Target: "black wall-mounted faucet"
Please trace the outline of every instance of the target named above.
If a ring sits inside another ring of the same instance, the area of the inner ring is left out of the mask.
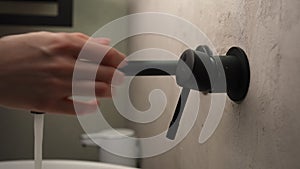
[[[179,99],[171,122],[167,134],[167,138],[171,139],[175,139],[179,124],[190,90],[197,90],[206,93],[227,93],[230,99],[235,102],[240,103],[246,97],[250,82],[250,68],[246,53],[240,47],[232,47],[225,56],[213,56],[211,50],[206,46],[200,46],[195,50],[188,49],[184,52],[178,61],[129,61],[127,66],[118,70],[123,72],[128,76],[166,76],[175,75],[177,84],[183,88]]]

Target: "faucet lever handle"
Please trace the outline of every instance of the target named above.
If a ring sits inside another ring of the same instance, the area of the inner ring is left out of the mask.
[[[179,98],[177,104],[174,114],[168,129],[166,137],[171,140],[174,140],[176,136],[182,116],[185,106],[187,102],[190,91],[190,89],[188,88],[182,88],[182,90]]]

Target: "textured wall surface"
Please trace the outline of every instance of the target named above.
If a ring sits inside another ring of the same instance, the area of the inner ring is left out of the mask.
[[[130,8],[131,12],[164,12],[183,17],[199,27],[210,39],[219,53],[224,53],[232,46],[239,46],[245,49],[249,57],[251,69],[251,81],[249,93],[245,101],[239,105],[235,104],[228,100],[222,120],[214,135],[204,144],[198,144],[198,137],[207,113],[207,108],[204,103],[209,103],[209,96],[203,96],[201,105],[204,105],[198,117],[196,124],[185,140],[172,150],[159,156],[145,159],[141,162],[144,169],[152,169],[168,168],[177,169],[284,169],[296,169],[300,168],[299,156],[300,152],[300,106],[299,102],[300,92],[300,65],[299,49],[300,39],[300,0],[276,0],[272,1],[258,0],[166,0],[159,1],[153,0],[145,1],[132,1]],[[138,133],[142,136],[149,136],[166,129],[161,127],[168,123],[178,94],[178,88],[171,85],[175,82],[171,80],[153,84],[154,79],[145,79],[139,78],[133,84],[135,90],[132,90],[133,102],[139,109],[143,110],[150,106],[146,100],[150,90],[158,86],[164,89],[170,102],[164,114],[166,115],[153,123],[163,125],[142,125],[137,127]],[[165,48],[179,55],[175,40],[153,37],[133,37],[133,51],[151,47]]]

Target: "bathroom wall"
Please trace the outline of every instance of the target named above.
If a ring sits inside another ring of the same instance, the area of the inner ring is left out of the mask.
[[[223,117],[217,129],[211,138],[204,144],[198,144],[198,138],[207,114],[210,101],[210,96],[201,95],[201,108],[195,125],[189,134],[178,146],[163,154],[142,160],[142,168],[149,169],[159,169],[163,168],[182,169],[285,169],[300,169],[299,157],[300,151],[300,122],[300,106],[299,102],[300,92],[299,84],[300,80],[300,59],[299,55],[300,51],[299,45],[300,41],[300,0],[294,0],[285,1],[281,0],[268,1],[262,0],[162,0],[149,0],[145,1],[130,1],[130,13],[143,12],[164,12],[183,17],[197,26],[205,33],[215,46],[218,53],[223,54],[232,46],[240,46],[245,50],[249,57],[251,69],[251,80],[250,89],[247,97],[242,104],[236,104],[227,99],[227,101]],[[157,77],[155,78],[138,78],[132,83],[131,98],[133,103],[139,110],[146,110],[150,106],[147,100],[149,93],[152,89],[159,88],[163,89],[168,97],[168,105],[162,117],[150,124],[143,124],[127,123],[135,129],[142,138],[152,136],[165,130],[169,122],[177,100],[179,90],[174,84],[174,79]],[[186,47],[175,40],[164,37],[151,35],[143,35],[132,38],[131,50],[135,51],[147,48],[161,48],[166,49],[178,55]]]
[[[105,24],[126,14],[127,12],[127,6],[126,1],[112,0],[90,0],[86,1],[80,0],[74,0],[74,23],[73,27],[56,27],[18,26],[0,25],[0,36],[19,33],[35,31],[50,31],[59,32],[63,31],[68,32],[80,32],[91,35]],[[71,159],[76,159],[97,160],[98,156],[97,148],[83,148],[80,143],[80,136],[83,132],[76,117],[60,115],[51,115],[47,114],[45,118],[44,157],[50,159],[56,158]],[[0,131],[1,135],[0,144],[0,160],[27,159],[33,159],[33,116],[28,112],[18,111],[5,108],[0,108]],[[101,100],[102,105],[102,109],[109,122],[115,127],[120,127],[124,126],[123,120],[116,112],[111,101],[109,100]],[[36,6],[36,8],[30,9],[36,13],[44,13],[46,10],[53,11],[52,7],[48,9],[47,6]],[[116,47],[123,52],[126,53],[126,43],[121,43]],[[98,126],[91,126],[96,132],[104,128],[99,121]],[[22,9],[13,9],[11,10],[22,11]],[[0,10],[6,7],[1,6]],[[93,119],[93,117],[89,117],[88,118]]]

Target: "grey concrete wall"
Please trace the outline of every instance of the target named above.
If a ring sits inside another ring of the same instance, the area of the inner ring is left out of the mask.
[[[0,25],[0,36],[19,33],[37,31],[72,32],[80,32],[91,35],[105,24],[126,14],[127,12],[127,6],[126,1],[112,0],[74,0],[74,27],[48,27],[26,26],[18,26]],[[76,159],[97,160],[98,156],[97,148],[83,148],[80,143],[80,136],[83,132],[76,117],[57,115],[46,115],[45,120],[44,157],[54,159]],[[0,108],[0,131],[1,135],[0,144],[0,160],[27,159],[33,159],[33,116],[28,112],[17,111],[3,108]],[[122,118],[117,114],[110,100],[102,100],[101,102],[103,106],[102,109],[112,125],[116,127],[120,127],[124,126]],[[126,44],[124,43],[117,46],[118,49],[126,53]],[[97,131],[103,129],[100,121],[97,126],[90,126]],[[42,10],[46,10],[48,8],[37,6],[36,9],[31,9],[38,13]],[[92,119],[94,117],[88,117]]]
[[[299,133],[300,127],[300,106],[299,102],[300,92],[299,84],[300,80],[300,59],[299,55],[300,51],[299,45],[300,41],[300,0],[275,0],[271,1],[259,0],[166,0],[159,1],[153,0],[145,1],[131,1],[130,12],[164,12],[183,17],[199,27],[210,39],[219,53],[224,53],[232,46],[240,46],[248,53],[251,67],[251,81],[249,93],[245,101],[239,105],[227,100],[225,111],[220,124],[213,136],[204,144],[198,144],[199,134],[206,117],[210,100],[208,96],[202,96],[201,110],[195,126],[186,138],[176,147],[170,151],[155,157],[144,159],[141,166],[146,169],[196,169],[296,169],[300,168],[300,137]],[[156,88],[162,88],[168,96],[169,103],[163,117],[153,123],[144,125],[128,124],[135,127],[140,135],[146,137],[159,133],[167,127],[178,93],[178,88],[173,85],[174,81],[166,80],[159,82],[152,78],[148,79],[139,78],[133,83],[132,100],[139,109],[144,110],[150,107],[147,98],[150,90]],[[133,38],[132,51],[153,47],[168,49],[178,55],[184,47],[171,39],[147,35]]]

